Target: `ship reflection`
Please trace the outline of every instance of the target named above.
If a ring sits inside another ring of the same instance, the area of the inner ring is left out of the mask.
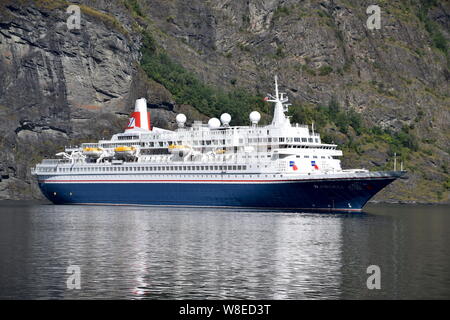
[[[450,297],[450,261],[450,236],[445,228],[450,222],[445,209],[430,216],[423,210],[400,207],[372,209],[366,213],[330,214],[287,212],[268,212],[198,209],[180,209],[35,205],[2,211],[0,229],[0,255],[1,259],[0,298],[113,299],[286,299],[437,298]],[[378,265],[381,270],[381,290],[368,290],[366,284],[368,275],[366,271],[369,265]],[[81,290],[71,290],[65,285],[69,276],[66,272],[69,265],[79,265],[81,272]]]
[[[137,257],[134,263],[142,267],[136,269],[134,276],[136,285],[133,290],[134,298],[214,298],[241,299],[246,298],[265,299],[297,299],[321,297],[325,291],[328,297],[339,297],[342,240],[341,233],[341,216],[334,214],[320,215],[304,213],[244,212],[198,210],[196,214],[169,210],[161,210],[152,214],[164,215],[165,224],[159,226],[158,237],[149,236],[149,229],[138,229],[144,232],[138,236],[140,240],[133,245],[143,252],[148,252]]]

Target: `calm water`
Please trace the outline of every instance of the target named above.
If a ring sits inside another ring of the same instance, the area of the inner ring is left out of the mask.
[[[213,299],[377,299],[450,298],[450,206],[370,206],[363,214],[327,214],[201,210],[183,210],[134,207],[55,206],[44,204],[0,203],[0,299],[77,299],[81,298],[156,299]],[[68,265],[79,265],[81,272],[81,290],[68,290],[66,286]],[[381,269],[381,290],[368,290],[366,267],[377,264]]]

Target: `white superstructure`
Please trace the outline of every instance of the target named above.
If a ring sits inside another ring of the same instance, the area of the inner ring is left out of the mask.
[[[141,172],[165,174],[170,173],[172,177],[180,176],[181,178],[186,176],[225,173],[244,175],[251,174],[251,178],[266,178],[298,177],[315,175],[345,174],[368,172],[364,169],[342,170],[339,158],[342,154],[335,144],[322,143],[319,134],[310,129],[307,125],[291,124],[289,117],[285,115],[288,110],[288,99],[283,92],[279,94],[277,80],[275,76],[275,96],[270,95],[264,100],[274,103],[274,116],[271,124],[262,126],[258,124],[261,117],[257,111],[252,112],[249,117],[250,126],[230,126],[231,116],[225,113],[218,118],[211,118],[206,125],[199,121],[194,121],[192,126],[186,127],[186,116],[182,114],[177,115],[178,128],[174,131],[150,127],[150,119],[145,99],[137,99],[135,108],[125,132],[113,135],[110,140],[101,140],[96,143],[85,143],[78,147],[70,147],[58,155],[64,159],[45,160],[36,167],[35,174],[64,175],[106,173],[109,178],[116,173],[119,174]]]

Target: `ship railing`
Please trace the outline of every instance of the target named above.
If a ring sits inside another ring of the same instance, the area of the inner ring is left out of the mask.
[[[44,159],[41,164],[44,165],[54,165],[67,163],[71,163],[71,161],[70,160],[62,159]]]
[[[90,148],[97,147],[100,145],[97,143],[83,143],[82,145],[81,143],[81,148]],[[70,148],[74,148],[79,149],[78,147],[68,147]]]
[[[363,168],[361,169],[347,169],[341,170],[341,172],[346,173],[366,173],[370,171],[368,170]]]
[[[309,127],[310,126],[296,123],[294,127],[297,128],[304,128],[308,129]]]
[[[44,159],[42,162],[43,165],[45,165],[58,164],[60,160],[61,159]]]

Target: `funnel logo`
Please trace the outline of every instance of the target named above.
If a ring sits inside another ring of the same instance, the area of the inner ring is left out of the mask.
[[[127,127],[125,130],[151,130],[150,121],[150,114],[147,110],[147,105],[146,100],[144,98],[136,100],[135,108],[134,112],[131,113]]]
[[[141,120],[140,113],[141,112],[133,112],[130,117],[127,129],[133,129],[137,127],[141,127],[141,123],[140,118]]]
[[[135,126],[135,119],[136,118],[132,117],[129,119],[128,128],[134,128]]]

